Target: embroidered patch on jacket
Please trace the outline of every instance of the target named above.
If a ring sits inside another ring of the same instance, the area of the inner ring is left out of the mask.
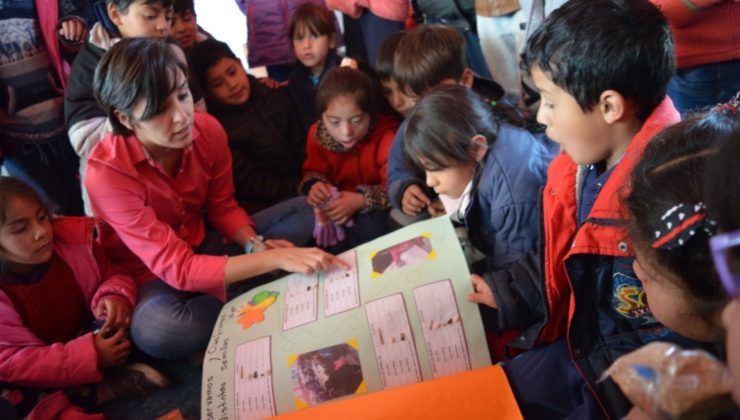
[[[638,321],[638,323],[644,325],[657,322],[650,309],[647,303],[645,292],[640,281],[634,277],[628,276],[623,273],[615,273],[613,277],[613,292],[612,301],[616,312],[627,318]]]

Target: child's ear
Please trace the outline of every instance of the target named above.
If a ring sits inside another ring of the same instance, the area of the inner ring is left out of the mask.
[[[107,13],[112,22],[119,28],[123,23],[121,17],[122,14],[118,6],[112,3],[108,3],[106,9],[107,9]]]
[[[474,75],[473,71],[469,68],[466,68],[463,73],[462,76],[461,80],[461,84],[469,88],[472,87],[474,79]]]
[[[332,49],[336,49],[337,45],[337,33],[335,32],[329,36],[329,48]]]
[[[601,113],[604,120],[608,125],[619,121],[626,113],[626,109],[628,105],[623,95],[612,89],[601,92],[599,104],[599,110]]]
[[[478,134],[472,137],[471,142],[474,147],[474,152],[473,156],[476,162],[480,162],[486,155],[488,148],[488,143],[486,137],[482,135]]]
[[[129,130],[133,131],[133,126],[130,119],[128,115],[118,110],[114,110],[113,112],[114,116],[119,122],[119,123],[125,127]]]

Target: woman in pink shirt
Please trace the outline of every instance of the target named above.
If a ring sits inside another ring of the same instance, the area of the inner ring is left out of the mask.
[[[139,283],[139,301],[132,318],[131,333],[134,343],[154,357],[175,358],[191,354],[205,348],[226,294],[226,287],[236,282],[279,269],[294,272],[313,273],[342,262],[318,249],[296,248],[288,241],[277,239],[262,240],[258,230],[272,238],[275,231],[302,230],[303,226],[285,226],[283,220],[306,203],[263,210],[252,219],[235,202],[230,153],[225,132],[215,119],[204,113],[194,113],[186,76],[187,69],[163,42],[135,38],[122,40],[108,51],[98,66],[93,87],[95,96],[108,115],[114,130],[91,151],[85,182],[93,211],[101,226],[101,239],[112,260],[128,269]],[[207,234],[205,219],[217,231]]]

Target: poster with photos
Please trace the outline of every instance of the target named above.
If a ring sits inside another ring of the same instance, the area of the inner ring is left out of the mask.
[[[441,217],[408,226],[339,255],[351,268],[337,269],[311,276],[293,274],[253,289],[225,304],[219,316],[204,358],[201,415],[203,419],[260,419],[372,392],[390,389],[490,365],[483,327],[477,306],[465,300],[472,287],[464,257],[449,218]]]

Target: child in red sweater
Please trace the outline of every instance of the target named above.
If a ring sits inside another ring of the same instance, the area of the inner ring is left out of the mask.
[[[389,204],[386,189],[386,165],[389,150],[398,127],[398,120],[376,112],[376,96],[370,77],[361,71],[348,67],[340,67],[329,72],[320,83],[317,95],[317,112],[320,116],[319,120],[311,126],[307,140],[307,157],[303,167],[303,178],[299,188],[302,193],[308,195],[307,201],[310,206],[321,209],[317,213],[317,223],[322,223],[322,218],[346,233],[346,238],[338,243],[317,239],[322,246],[332,246],[332,252],[341,252],[387,233]]]

